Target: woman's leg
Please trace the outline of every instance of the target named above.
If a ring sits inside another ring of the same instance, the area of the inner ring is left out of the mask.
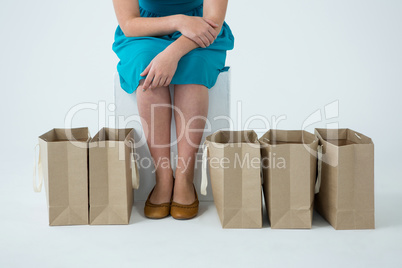
[[[139,87],[136,89],[138,109],[144,132],[150,152],[156,168],[156,183],[155,188],[150,198],[150,202],[156,204],[170,202],[173,185],[173,171],[171,167],[170,156],[170,145],[171,139],[170,135],[171,131],[171,119],[172,115],[171,100],[169,89],[169,87],[160,87],[152,89],[149,89],[144,92],[142,87],[145,79],[141,79]],[[152,107],[153,103],[156,105]]]
[[[206,121],[208,110],[208,88],[202,85],[196,84],[189,84],[187,85],[175,85],[174,100],[175,109],[174,114],[176,125],[176,132],[178,140],[178,161],[175,176],[174,195],[173,200],[178,203],[185,204],[191,204],[195,199],[193,187],[194,168],[196,156],[202,137]]]

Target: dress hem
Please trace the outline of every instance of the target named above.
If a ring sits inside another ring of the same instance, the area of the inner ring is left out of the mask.
[[[217,76],[217,78],[213,84],[211,85],[207,85],[206,83],[202,82],[196,82],[198,81],[191,83],[178,82],[169,84],[170,85],[183,85],[194,84],[203,85],[207,87],[209,91],[213,87],[214,87],[218,78]],[[124,91],[129,94],[132,94],[136,92],[141,80],[145,80],[147,78],[143,78],[139,79],[137,84],[134,90],[130,91],[124,89],[121,83],[120,79],[120,75],[119,73],[120,88]],[[230,68],[230,66],[226,66],[219,70],[219,74],[223,72],[227,72]]]

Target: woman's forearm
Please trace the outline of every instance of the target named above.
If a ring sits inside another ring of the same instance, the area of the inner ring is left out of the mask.
[[[181,35],[181,36],[167,47],[164,51],[165,51],[171,55],[174,59],[179,60],[185,55],[192,50],[199,47],[199,45],[192,40],[187,37],[183,35]]]
[[[214,28],[217,32],[218,35],[221,30],[225,18],[228,0],[204,0],[203,13],[203,17],[211,20],[219,25],[218,27]],[[165,49],[167,52],[178,60],[192,50],[196,48],[201,47],[196,43],[182,34],[179,38]]]
[[[217,32],[217,34],[219,34],[223,25],[223,23],[225,19],[228,2],[228,0],[204,0],[203,7],[203,18],[206,18],[211,20],[220,26],[214,28]]]
[[[176,15],[167,16],[161,17],[135,17],[128,19],[120,26],[122,30],[126,37],[151,36],[160,36],[170,34],[174,32],[178,31],[178,27],[180,23],[180,17],[183,15],[178,14]]]
[[[179,14],[170,16],[160,17],[141,17],[139,5],[138,0],[113,0],[113,3],[117,19],[120,27],[126,37],[151,36],[159,36],[174,33],[172,32],[178,31],[178,28],[184,15]]]

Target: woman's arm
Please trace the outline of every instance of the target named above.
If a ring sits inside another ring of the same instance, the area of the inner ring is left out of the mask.
[[[203,18],[211,20],[217,24],[219,25],[215,29],[216,32],[217,30],[217,35],[219,34],[223,25],[224,19],[225,19],[228,2],[228,0],[204,0],[203,9]]]
[[[140,12],[139,7],[138,0],[113,0],[113,3],[117,19],[121,29],[126,37],[145,36],[159,36],[174,33],[172,32],[178,31],[178,27],[180,23],[180,17],[183,15],[176,15],[161,17],[140,17]]]
[[[213,30],[217,31],[216,32],[215,39],[220,32],[225,18],[228,0],[204,0],[203,15],[203,19],[207,21],[210,25],[215,24]],[[179,59],[192,50],[198,47],[197,43],[193,42],[193,41],[182,34],[178,39],[164,50],[168,50],[171,55],[175,55]]]
[[[141,76],[148,75],[143,86],[143,90],[155,88],[159,86],[168,86],[176,70],[178,61],[189,52],[194,49],[200,47],[196,42],[182,34],[176,41],[171,44],[163,51],[156,56],[142,73]],[[220,32],[225,18],[228,0],[204,0],[203,17],[210,25],[215,24],[216,37]],[[169,60],[172,64],[166,64]]]

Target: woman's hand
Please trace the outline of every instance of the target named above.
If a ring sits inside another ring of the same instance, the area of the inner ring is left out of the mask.
[[[216,29],[219,25],[209,19],[201,17],[195,16],[190,16],[182,15],[178,24],[178,29],[181,33],[183,35],[194,41],[196,43],[201,47],[204,48],[212,44],[217,37],[218,34]]]
[[[143,91],[150,89],[169,85],[175,73],[177,68],[178,62],[181,59],[173,55],[169,54],[167,50],[164,50],[157,55],[140,75],[143,76],[148,75],[143,85]]]

